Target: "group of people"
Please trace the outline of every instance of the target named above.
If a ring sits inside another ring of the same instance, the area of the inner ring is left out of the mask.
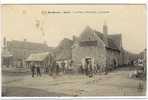
[[[90,60],[88,60],[86,59],[80,66],[80,73],[85,74],[87,76],[91,77],[95,74],[99,72],[103,73],[102,72],[106,75],[107,73],[108,75],[109,69],[109,68],[104,66],[104,67],[99,66],[99,65],[94,63]]]
[[[50,64],[45,67],[43,67],[45,73],[46,73],[52,76],[54,74],[58,75],[60,72],[64,73],[68,73],[70,71],[71,73],[70,69],[72,66],[72,62],[68,62],[70,63],[66,62],[62,61],[63,62],[58,62],[54,61],[54,62]],[[101,68],[103,67],[101,67],[97,64],[92,64],[94,63],[90,60],[86,60],[85,63],[80,65],[80,69],[79,72],[88,76],[91,77],[98,72],[104,72],[106,75],[109,71],[109,68],[105,67]],[[36,64],[32,64],[31,68],[32,76],[33,78],[35,75],[40,76],[41,76],[41,66]]]
[[[34,63],[31,67],[32,77],[36,76],[34,75],[41,76],[41,70],[39,65],[34,65]]]
[[[60,72],[65,73],[69,72],[68,71],[68,67],[71,66],[71,62],[69,65],[68,63],[64,61],[58,62],[54,61],[54,62],[48,65],[44,66],[42,66],[38,64],[31,64],[30,68],[31,68],[32,77],[36,76],[34,75],[41,76],[41,73],[43,72],[51,76],[54,74],[58,75]],[[42,68],[42,71],[41,70]]]
[[[56,73],[58,75],[61,71],[63,73],[67,73],[69,69],[69,68],[71,65],[72,64],[64,61],[60,61],[62,62],[56,62],[52,64],[49,68],[50,68],[50,73],[53,74],[51,73]]]

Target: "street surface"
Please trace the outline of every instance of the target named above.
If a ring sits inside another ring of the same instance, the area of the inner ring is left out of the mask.
[[[2,91],[4,96],[145,96],[145,90],[146,82],[142,80],[131,78],[129,78],[129,73],[134,70],[134,68],[126,67],[125,68],[121,68],[114,71],[110,72],[106,75],[102,74],[98,74],[90,78],[88,76],[82,75],[64,75],[54,76],[52,77],[48,75],[43,75],[40,77],[36,77],[32,78],[30,73],[25,74],[21,74],[19,75],[18,73],[13,75],[9,73],[4,72],[2,78]],[[143,89],[139,89],[139,84],[142,84]]]

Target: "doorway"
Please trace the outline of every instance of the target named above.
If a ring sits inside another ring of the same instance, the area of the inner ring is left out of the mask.
[[[82,72],[86,74],[87,75],[92,74],[90,73],[94,73],[93,72],[94,67],[93,69],[94,66],[94,58],[90,57],[86,57],[82,59]]]

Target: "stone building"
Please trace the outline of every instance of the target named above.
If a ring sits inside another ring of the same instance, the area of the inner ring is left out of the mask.
[[[29,42],[24,39],[24,41],[20,41],[14,40],[10,41],[6,41],[6,39],[4,39],[5,46],[10,53],[11,55],[12,53],[13,62],[13,66],[17,67],[21,67],[25,66],[25,62],[24,61],[30,54],[35,53],[49,52],[53,49],[47,46],[49,45],[43,43],[39,43]]]
[[[72,57],[72,50],[71,46],[73,45],[73,41],[67,38],[64,38],[54,50],[54,53],[56,57],[56,61],[70,60]]]
[[[55,56],[56,62],[59,66],[61,68],[62,67],[62,63],[66,64],[65,65],[65,69],[67,69],[71,68],[71,65],[70,65],[72,57],[72,48],[71,48],[73,44],[73,41],[67,38],[64,38],[54,50],[54,54]]]
[[[83,30],[79,37],[75,37],[73,38],[74,42],[72,48],[72,58],[74,65],[78,66],[79,65],[83,63],[86,63],[86,60],[89,60],[93,63],[92,64],[98,65],[100,67],[117,67],[121,65],[122,65],[122,43],[121,34],[117,34],[111,35],[108,34],[108,29],[107,25],[103,25],[103,33],[100,32],[92,29],[88,26]]]

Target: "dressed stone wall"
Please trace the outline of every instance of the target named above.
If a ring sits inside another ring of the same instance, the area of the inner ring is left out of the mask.
[[[94,63],[100,65],[98,66],[102,67],[106,66],[106,51],[104,42],[97,36],[95,35],[97,34],[89,33],[83,33],[85,34],[81,34],[80,39],[80,41],[78,42],[77,40],[74,44],[74,47],[72,49],[72,55],[73,65],[76,66],[80,66],[81,64],[82,59],[87,58],[85,57],[89,57],[94,58]],[[79,44],[80,42],[84,42],[82,41],[97,41],[97,45],[95,46],[80,46]]]

